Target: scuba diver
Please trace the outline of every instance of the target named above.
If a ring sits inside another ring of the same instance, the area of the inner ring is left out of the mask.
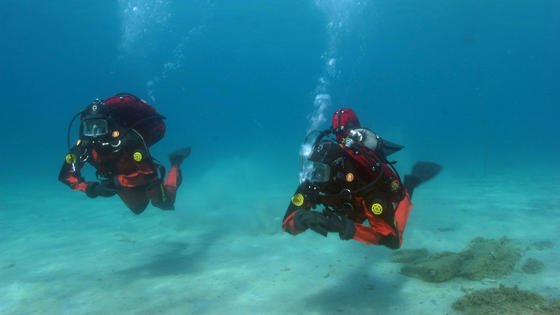
[[[143,213],[150,200],[154,206],[164,210],[173,210],[177,190],[182,180],[180,167],[184,159],[188,157],[191,151],[190,147],[180,149],[168,155],[172,166],[164,179],[165,168],[150,155],[149,148],[163,137],[165,133],[164,117],[158,113],[156,109],[134,95],[126,93],[121,93],[103,100],[96,100],[74,116],[69,125],[67,138],[69,150],[59,174],[59,180],[74,190],[85,192],[89,198],[119,196],[135,214]],[[70,133],[74,120],[80,115],[80,137],[76,144],[70,148]],[[80,172],[85,163],[92,165],[96,170],[97,181],[85,181]]]
[[[411,174],[404,177],[404,184],[392,163],[386,158],[404,147],[383,139],[372,131],[362,127],[356,114],[349,107],[335,111],[332,117],[332,128],[321,132],[304,155],[307,160],[302,162],[302,170],[300,174],[300,184],[292,198],[282,223],[283,230],[294,235],[310,229],[324,236],[331,232],[339,233],[340,239],[345,240],[353,239],[368,244],[384,245],[392,249],[400,249],[403,239],[403,234],[412,206],[411,199],[414,189],[440,172],[441,166],[431,162],[417,162],[413,167]],[[319,205],[323,206],[322,212],[311,210]]]

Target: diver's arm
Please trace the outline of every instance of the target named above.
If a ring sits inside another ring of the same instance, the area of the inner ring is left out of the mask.
[[[84,164],[83,160],[78,156],[81,148],[74,146],[67,155],[59,173],[59,180],[74,190],[84,192],[88,197],[93,198],[100,196],[106,197],[110,197],[116,194],[116,190],[111,183],[93,181],[95,182],[88,182],[82,177],[80,171]]]
[[[304,189],[305,184],[301,184],[296,191],[292,197],[284,218],[282,224],[282,229],[287,232],[293,235],[296,235],[306,230],[308,228],[302,224],[300,218],[303,213],[310,210],[314,205],[311,199]]]
[[[354,223],[355,231],[353,239],[366,244],[380,245],[384,239],[397,237],[397,236],[394,230],[387,226],[387,231],[384,226],[382,229],[384,233],[378,230],[381,227],[376,227],[368,226],[358,223]]]
[[[148,148],[142,137],[138,132],[133,129],[130,129],[121,140],[124,151],[131,154],[130,158],[136,162],[140,162],[140,159],[143,163],[147,163],[153,166],[155,171],[155,165]]]
[[[125,135],[122,138],[123,146],[126,150],[131,151],[136,151],[140,150],[144,151],[148,150],[148,148],[141,134],[134,129],[129,129],[131,130],[126,131]]]
[[[407,193],[405,198],[400,202],[394,211],[394,218],[391,223],[376,216],[371,211],[366,215],[368,220],[369,225],[365,225],[355,222],[355,231],[353,239],[366,244],[383,245],[393,249],[397,249],[401,247],[402,243],[402,238],[410,212],[412,204]]]
[[[315,192],[313,187],[304,182],[298,188],[292,199],[284,218],[282,225],[283,230],[293,235],[296,235],[308,229],[310,229],[326,237],[329,232],[334,232],[339,233],[340,238],[344,240],[352,239],[354,232],[354,228],[353,221],[338,215],[331,211],[325,209],[323,212],[319,212],[310,210],[320,203]]]
[[[69,187],[74,190],[81,191],[85,192],[87,188],[89,183],[82,177],[80,171],[84,164],[84,162],[80,160],[79,155],[80,148],[76,146],[72,147],[67,155],[59,173],[58,179]]]

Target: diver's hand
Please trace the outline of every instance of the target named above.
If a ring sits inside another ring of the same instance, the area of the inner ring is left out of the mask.
[[[331,211],[326,210],[322,213],[311,211],[299,210],[294,217],[296,228],[303,231],[310,229],[326,237],[329,232],[338,232],[341,240],[348,240],[353,238],[355,233],[355,226],[353,221],[343,216],[340,216]]]
[[[327,237],[328,231],[325,227],[326,223],[326,219],[324,215],[318,212],[307,210],[299,210],[294,216],[294,221],[296,228],[302,231],[309,229],[311,229],[316,232]]]
[[[324,228],[330,232],[338,232],[341,240],[348,240],[353,238],[355,233],[355,226],[353,221],[349,219],[344,216],[339,215],[331,211],[324,209],[323,214],[326,219],[325,223]]]
[[[110,197],[116,194],[117,190],[115,188],[111,183],[107,182],[90,182],[87,186],[86,191],[85,191],[87,196],[91,198],[95,198],[99,196],[106,197]]]

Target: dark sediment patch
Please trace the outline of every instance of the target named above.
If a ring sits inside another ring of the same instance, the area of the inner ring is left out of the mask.
[[[478,237],[472,240],[467,249],[459,254],[463,257],[462,269],[459,274],[462,277],[472,280],[479,280],[485,278],[497,278],[505,276],[509,274],[514,270],[515,266],[521,257],[521,250],[515,246],[512,240],[506,238],[502,238],[498,240],[486,239]]]
[[[427,258],[409,263],[405,264],[401,269],[401,273],[405,275],[421,279],[428,282],[442,282],[447,281],[457,276],[462,264],[462,258],[457,253],[447,252],[427,256]]]
[[[541,272],[544,268],[544,263],[536,259],[532,258],[528,258],[523,265],[521,269],[524,273],[531,274],[536,274]]]
[[[516,287],[508,288],[501,285],[497,288],[487,289],[475,291],[460,298],[453,303],[453,308],[458,311],[464,314],[480,315],[501,314],[528,314],[539,315],[560,314],[560,301],[549,301],[540,295],[530,292],[521,290]]]
[[[490,278],[494,279],[508,275],[514,270],[515,266],[521,257],[521,250],[515,246],[512,240],[506,238],[502,238],[498,240],[481,238],[479,237],[472,240],[467,248],[463,251],[458,253],[450,252],[446,252],[429,255],[423,258],[405,262],[401,269],[401,273],[408,276],[419,278],[425,281],[432,282],[442,282],[450,280],[456,277],[466,278],[472,280],[478,280],[486,278]],[[401,257],[392,261],[400,262]]]
[[[552,248],[554,247],[554,243],[552,241],[548,240],[540,240],[542,241],[537,241],[530,244],[527,248],[527,250],[538,250],[540,251]]]

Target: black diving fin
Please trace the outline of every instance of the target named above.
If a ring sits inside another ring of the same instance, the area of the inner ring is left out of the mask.
[[[172,166],[173,165],[180,166],[184,160],[185,159],[190,155],[191,151],[191,147],[185,147],[173,152],[169,155],[169,158]]]
[[[442,166],[438,164],[431,162],[421,161],[414,164],[411,174],[405,176],[404,182],[404,186],[406,187],[410,197],[412,196],[414,189],[422,183],[428,181],[434,177],[442,170]]]
[[[404,148],[404,146],[388,141],[384,139],[383,139],[381,143],[381,149],[384,155],[387,156],[399,151]]]
[[[411,175],[417,177],[423,182],[427,181],[434,177],[441,171],[442,167],[441,165],[431,162],[422,161],[415,163],[415,164],[412,169]]]

